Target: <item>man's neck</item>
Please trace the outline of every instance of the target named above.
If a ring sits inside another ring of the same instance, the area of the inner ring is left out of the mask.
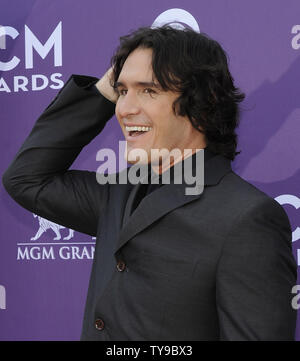
[[[196,153],[196,152],[201,150],[205,148],[204,146],[203,148],[185,149],[184,148],[184,152],[181,152],[181,156],[176,157],[178,158],[171,157],[166,160],[164,160],[158,165],[152,165],[152,168],[153,172],[160,175],[172,167],[177,163],[180,162]]]

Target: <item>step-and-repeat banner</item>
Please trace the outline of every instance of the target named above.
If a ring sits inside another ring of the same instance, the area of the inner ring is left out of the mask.
[[[188,26],[205,33],[220,42],[228,54],[230,69],[237,85],[247,96],[242,105],[241,123],[238,132],[240,154],[232,164],[236,173],[277,200],[285,209],[291,222],[293,233],[293,250],[296,261],[300,266],[300,140],[300,78],[300,0],[269,0],[261,1],[219,0],[155,1],[128,0],[96,1],[53,0],[35,1],[0,0],[0,81],[1,153],[0,170],[2,174],[11,161],[38,117],[62,87],[71,74],[81,74],[99,77],[108,69],[111,57],[119,42],[119,37],[141,26],[168,24],[179,27]],[[44,219],[23,209],[8,196],[1,183],[0,252],[0,340],[79,340],[85,300],[95,244],[95,239]],[[96,159],[97,150],[104,147],[116,149],[122,135],[115,117],[109,122],[102,133],[83,150],[71,168],[97,170],[99,165]],[[293,307],[298,308],[298,285],[292,291]],[[300,319],[295,338],[300,340]]]

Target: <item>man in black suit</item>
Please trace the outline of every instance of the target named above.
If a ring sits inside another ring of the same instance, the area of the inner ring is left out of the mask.
[[[112,60],[112,68],[100,79],[88,76],[72,75],[58,94],[41,115],[13,161],[3,176],[3,182],[7,190],[19,204],[38,215],[65,226],[97,237],[96,246],[86,305],[81,340],[293,340],[297,313],[291,306],[291,290],[296,282],[296,266],[291,249],[291,230],[287,214],[277,202],[232,172],[230,163],[236,155],[236,129],[239,117],[238,104],[244,97],[234,85],[228,67],[225,53],[218,43],[205,35],[188,30],[176,30],[166,26],[161,28],[142,28],[123,38]],[[84,146],[100,133],[115,112],[127,142],[126,158],[132,150],[143,149],[146,155],[141,161],[150,173],[159,176],[159,184],[98,184],[95,172],[68,170]],[[195,158],[200,149],[204,149],[204,191],[200,194],[186,195],[186,183],[176,184],[172,171],[181,162],[194,161],[193,170],[197,172]],[[163,156],[150,161],[151,149],[181,149],[182,157],[173,158],[171,164]],[[171,172],[171,184],[163,184],[160,178],[166,172]],[[187,158],[183,152],[187,147],[191,152]]]

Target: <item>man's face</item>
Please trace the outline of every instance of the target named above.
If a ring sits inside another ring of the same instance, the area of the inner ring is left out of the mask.
[[[136,48],[128,57],[125,62],[116,84],[119,95],[116,105],[116,116],[122,129],[124,135],[127,142],[127,151],[125,155],[126,160],[130,162],[128,159],[128,153],[137,148],[141,148],[147,152],[147,159],[143,159],[143,163],[150,162],[151,153],[151,149],[160,149],[165,148],[170,151],[176,148],[180,149],[189,148],[196,135],[199,138],[200,133],[192,127],[191,123],[187,117],[177,116],[173,113],[172,104],[179,94],[171,91],[163,91],[154,77],[151,64],[152,58],[152,49]],[[146,127],[143,131],[135,132],[129,127]]]

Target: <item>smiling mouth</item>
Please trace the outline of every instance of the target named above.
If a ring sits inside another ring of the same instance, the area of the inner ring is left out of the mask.
[[[145,134],[151,130],[152,128],[153,127],[143,126],[126,126],[125,129],[130,137],[136,137]]]

